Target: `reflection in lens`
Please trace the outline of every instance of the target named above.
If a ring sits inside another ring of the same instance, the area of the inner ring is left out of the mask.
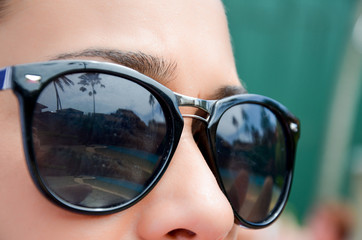
[[[258,223],[266,220],[275,208],[281,195],[285,182],[287,172],[285,139],[282,127],[275,115],[268,109],[260,105],[247,103],[234,106],[227,110],[221,118],[216,131],[216,160],[227,196],[234,209],[239,215],[243,219],[250,222]]]
[[[163,164],[162,160],[168,152],[166,140],[166,123],[164,113],[158,100],[149,91],[137,84],[128,80],[106,74],[90,73],[80,73],[64,76],[55,80],[43,90],[37,101],[33,119],[33,141],[37,167],[41,177],[49,190],[62,199],[75,205],[92,208],[103,208],[123,204],[135,198],[147,187],[157,171]]]

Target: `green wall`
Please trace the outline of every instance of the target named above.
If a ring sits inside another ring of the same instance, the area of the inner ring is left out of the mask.
[[[228,17],[235,55],[239,75],[249,92],[266,95],[284,103],[301,121],[301,138],[298,148],[293,188],[288,205],[288,209],[295,212],[302,219],[316,200],[320,173],[323,166],[322,161],[326,143],[326,139],[332,101],[335,97],[336,85],[354,22],[356,0],[224,0],[225,7]],[[362,131],[355,139],[362,142]]]

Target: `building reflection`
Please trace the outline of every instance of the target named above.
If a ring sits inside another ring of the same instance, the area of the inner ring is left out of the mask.
[[[155,171],[160,165],[165,154],[166,134],[166,125],[165,120],[147,119],[148,121],[129,109],[118,109],[110,114],[98,113],[85,113],[74,108],[59,109],[53,112],[45,110],[47,106],[38,103],[35,108],[33,120],[33,140],[37,166],[44,180],[53,187],[52,191],[63,196],[69,195],[69,201],[74,202],[85,201],[89,195],[99,194],[102,189],[113,189],[107,200],[102,199],[101,205],[108,205],[121,199],[127,200],[132,198],[144,189],[144,185],[151,179]],[[68,193],[76,191],[83,194],[74,199],[74,194]],[[97,189],[98,193],[93,190]]]

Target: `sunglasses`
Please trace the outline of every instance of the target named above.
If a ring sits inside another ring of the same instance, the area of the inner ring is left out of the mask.
[[[262,228],[273,222],[280,214],[286,203],[291,186],[296,148],[299,135],[299,121],[281,104],[269,98],[259,95],[245,94],[234,95],[217,100],[206,100],[185,96],[174,92],[152,79],[129,68],[115,64],[89,61],[53,61],[49,62],[13,66],[0,70],[0,90],[13,89],[20,103],[23,140],[27,164],[33,180],[38,188],[49,200],[62,207],[72,211],[90,214],[106,214],[120,211],[131,206],[143,198],[158,182],[167,168],[177,147],[183,127],[183,117],[193,117],[193,132],[195,140],[233,209],[236,223],[251,228]],[[194,107],[205,113],[198,115],[181,115],[179,108],[183,106]]]

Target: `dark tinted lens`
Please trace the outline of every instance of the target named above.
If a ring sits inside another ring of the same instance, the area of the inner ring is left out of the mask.
[[[287,170],[285,138],[282,127],[275,115],[268,109],[260,105],[254,104],[241,104],[232,107],[225,112],[221,118],[217,128],[216,145],[217,152],[216,156],[216,160],[225,189],[234,209],[239,215],[244,220],[255,223],[265,221],[277,206],[283,190],[284,185],[286,181]]]
[[[44,183],[51,192],[63,200],[78,206],[90,208],[105,208],[126,203],[138,196],[147,188],[164,163],[164,158],[168,153],[167,135],[165,115],[159,102],[150,92],[138,84],[122,78],[106,74],[90,73],[78,73],[64,76],[54,80],[41,93],[37,101],[33,119],[33,135],[34,149],[38,171]]]

